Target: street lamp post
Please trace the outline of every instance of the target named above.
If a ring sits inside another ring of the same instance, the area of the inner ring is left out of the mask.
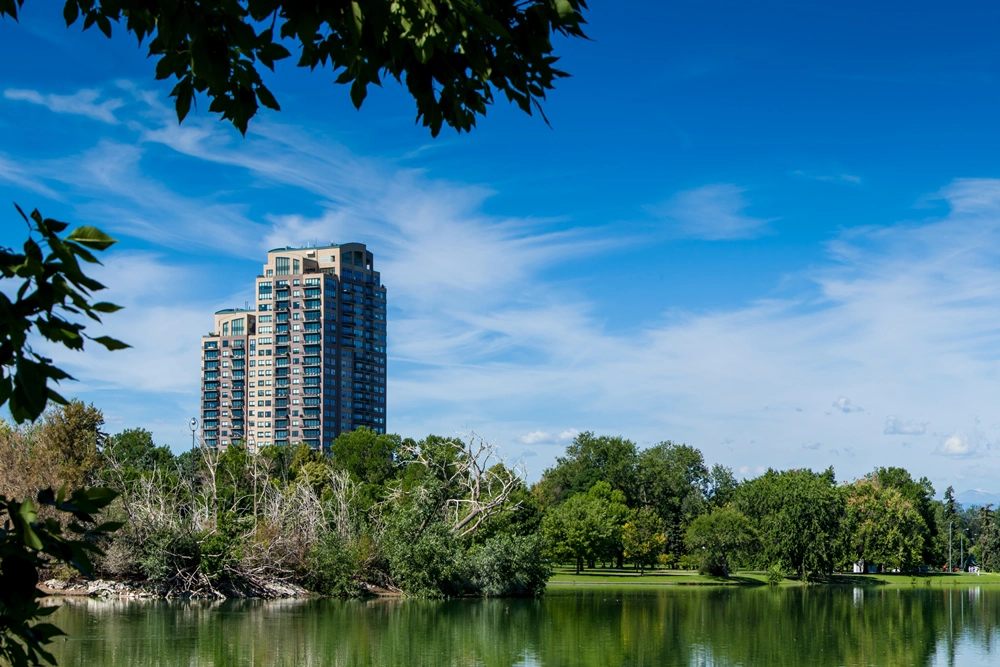
[[[191,431],[192,437],[192,451],[194,451],[196,447],[196,434],[198,426],[198,418],[192,417],[189,422],[189,427]]]

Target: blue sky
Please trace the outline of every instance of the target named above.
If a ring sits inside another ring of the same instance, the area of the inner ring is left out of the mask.
[[[127,310],[108,319],[107,330],[136,346],[129,352],[58,356],[80,380],[64,390],[103,407],[111,429],[142,425],[178,451],[189,442],[186,420],[197,410],[198,342],[217,308],[243,304],[267,247],[316,241],[363,241],[374,251],[390,296],[388,429],[409,436],[472,430],[501,443],[512,458],[523,456],[534,480],[578,430],[627,435],[643,446],[667,439],[688,443],[747,477],[769,467],[834,465],[841,479],[858,476],[878,465],[901,465],[945,488],[995,490],[1000,464],[1000,326],[1000,172],[998,7],[984,3],[832,3],[626,2],[592,2],[588,42],[559,43],[563,68],[571,72],[544,105],[553,127],[500,103],[467,136],[444,130],[437,140],[413,122],[414,108],[399,85],[372,91],[359,113],[329,72],[307,72],[285,63],[267,80],[284,110],[256,118],[246,138],[202,111],[178,127],[163,84],[132,39],[63,28],[57,6],[28,2],[20,24],[0,22],[0,85],[0,199],[107,230],[121,239],[100,275]],[[0,228],[0,244],[19,246],[23,231],[12,212]]]

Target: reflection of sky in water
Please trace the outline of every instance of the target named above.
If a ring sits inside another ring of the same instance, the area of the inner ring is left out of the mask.
[[[601,667],[652,665],[671,667],[825,667],[891,665],[986,667],[1000,664],[1000,615],[1000,585],[947,589],[917,581],[913,585],[767,588],[555,588],[541,600],[421,600],[225,602],[108,601],[74,599],[52,617],[72,637],[53,646],[61,665],[279,665],[310,666]]]

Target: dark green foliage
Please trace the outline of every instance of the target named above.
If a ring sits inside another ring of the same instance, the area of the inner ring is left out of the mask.
[[[1000,572],[1000,513],[993,511],[991,504],[979,509],[983,530],[979,539],[980,555],[980,565],[986,572]]]
[[[178,572],[192,571],[199,566],[201,558],[201,547],[195,535],[185,530],[160,530],[148,537],[143,544],[143,553],[139,561],[141,570],[151,582],[162,585],[168,583],[171,576]]]
[[[471,591],[470,575],[462,547],[457,538],[449,532],[448,526],[442,521],[433,519],[424,524],[426,518],[413,511],[403,511],[393,518],[383,538],[383,547],[392,580],[403,592],[416,597],[451,597],[463,595]]]
[[[358,482],[380,486],[395,478],[400,468],[399,462],[401,439],[397,434],[378,434],[370,428],[363,427],[355,430],[343,433],[334,441],[332,451],[335,467],[345,470]]]
[[[102,450],[102,455],[106,458],[113,458],[123,469],[131,474],[138,474],[155,470],[173,468],[175,464],[175,458],[169,448],[165,446],[156,446],[150,432],[144,429],[128,429],[112,436],[107,439]]]
[[[666,552],[680,555],[685,552],[684,537],[688,524],[695,518],[707,510],[705,499],[709,474],[700,451],[690,446],[665,441],[641,452],[638,459],[638,493],[641,503],[657,512],[664,522],[666,529]],[[718,471],[720,484],[729,484],[723,471]],[[729,493],[729,489],[719,489],[723,493]]]
[[[258,63],[273,71],[275,62],[292,55],[286,45],[299,50],[298,66],[313,68],[330,66],[339,84],[349,84],[352,103],[359,109],[371,84],[379,86],[387,75],[405,84],[417,107],[417,117],[436,136],[444,123],[458,130],[470,130],[499,92],[528,114],[538,108],[557,78],[568,76],[556,68],[551,39],[554,34],[583,38],[585,0],[393,0],[360,0],[316,3],[258,0],[239,2],[177,2],[173,0],[66,0],[62,14],[68,26],[82,19],[84,30],[94,26],[110,38],[114,22],[148,45],[148,55],[156,60],[156,78],[177,80],[172,92],[179,121],[184,119],[199,92],[210,98],[209,112],[218,113],[244,133],[260,105],[277,110],[280,106],[262,80]],[[0,1],[0,15],[16,17],[24,0]]]
[[[906,501],[917,511],[923,522],[923,527],[919,535],[921,542],[921,558],[923,562],[933,562],[939,553],[937,549],[939,532],[935,514],[934,489],[928,477],[923,477],[918,481],[913,479],[909,472],[902,468],[894,467],[882,467],[875,470],[869,477],[876,477],[883,487],[897,490]]]
[[[502,534],[487,540],[480,546],[473,549],[469,558],[473,585],[481,595],[489,597],[507,597],[536,596],[543,593],[551,573],[550,563],[543,553],[543,540],[539,534],[512,535]]]
[[[215,529],[203,538],[199,546],[200,558],[200,570],[213,585],[231,582],[239,577],[237,573],[239,564],[243,556],[246,538],[253,524],[253,517],[231,511],[221,512],[217,520]]]
[[[320,594],[339,597],[355,597],[361,595],[362,590],[354,576],[358,571],[358,564],[350,549],[337,534],[331,533],[320,539],[307,555],[307,571],[303,583],[309,589]]]
[[[575,494],[586,492],[599,482],[607,482],[611,487],[624,493],[627,502],[631,503],[636,495],[636,477],[637,449],[634,443],[621,437],[595,436],[593,432],[584,432],[577,435],[566,450],[566,456],[558,458],[555,467],[545,471],[538,485],[538,491],[544,508],[562,502]]]
[[[43,647],[62,633],[55,625],[33,622],[56,611],[55,607],[42,608],[37,600],[43,595],[35,588],[39,580],[38,569],[53,561],[67,564],[86,576],[92,576],[91,555],[101,555],[101,551],[94,543],[94,539],[118,528],[120,524],[107,522],[96,526],[96,515],[118,495],[108,489],[100,488],[74,491],[68,498],[63,487],[57,494],[50,489],[38,492],[37,503],[71,515],[73,519],[66,527],[71,535],[65,534],[60,523],[54,518],[39,520],[35,505],[30,499],[18,502],[0,495],[0,521],[4,522],[0,534],[0,661],[17,667],[55,661]]]
[[[699,563],[699,568],[702,573],[718,576],[728,576],[732,566],[742,558],[750,549],[754,542],[753,528],[745,515],[731,507],[722,507],[714,510],[709,514],[702,515],[692,521],[686,532],[687,546]]]
[[[91,251],[104,251],[116,241],[93,227],[78,227],[63,238],[59,235],[68,227],[67,223],[45,218],[35,209],[29,217],[17,206],[17,211],[26,224],[29,237],[20,253],[0,247],[0,273],[5,289],[0,289],[0,405],[7,403],[12,416],[17,423],[36,419],[44,410],[49,399],[65,405],[66,401],[50,385],[72,377],[52,364],[52,360],[33,350],[28,341],[33,334],[72,350],[83,350],[85,337],[111,350],[126,348],[126,344],[106,336],[90,337],[85,332],[85,325],[68,321],[67,316],[82,314],[99,323],[102,313],[113,313],[121,308],[112,303],[90,301],[91,293],[103,290],[105,286],[83,274],[79,261],[100,264]],[[0,16],[4,13],[4,4],[0,3]]]
[[[722,507],[732,502],[739,484],[736,479],[731,468],[716,463],[709,471],[706,486],[706,500],[709,506],[713,508]]]
[[[543,520],[541,530],[546,540],[550,556],[558,562],[574,562],[579,574],[585,564],[591,564],[597,560],[608,561],[622,554],[621,532],[629,513],[624,503],[624,495],[621,491],[613,490],[607,482],[597,482],[587,493],[574,495],[568,501],[548,511]]]
[[[798,573],[801,578],[816,574],[823,575],[829,574],[840,560],[843,549],[843,529],[846,512],[844,493],[836,486],[833,468],[820,474],[807,469],[780,471],[768,470],[765,474],[741,485],[734,501],[734,507],[746,515],[758,538],[758,549],[753,558],[756,565],[762,568],[777,564],[785,570]]]
[[[397,434],[377,434],[366,426],[352,431],[343,433],[334,441],[332,449],[334,468],[347,471],[351,477],[359,486],[357,502],[363,507],[369,507],[384,498],[388,483],[396,479],[402,467],[400,460],[402,440]]]

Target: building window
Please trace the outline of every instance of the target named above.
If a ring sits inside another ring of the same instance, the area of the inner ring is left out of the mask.
[[[243,319],[232,320],[232,336],[241,336],[245,334],[245,320]]]
[[[228,336],[229,334],[229,323],[227,322],[223,322],[222,325],[222,331],[221,335],[224,336]]]
[[[288,275],[290,271],[290,261],[288,257],[275,257],[275,271],[276,275]],[[296,259],[296,264],[298,263]]]

